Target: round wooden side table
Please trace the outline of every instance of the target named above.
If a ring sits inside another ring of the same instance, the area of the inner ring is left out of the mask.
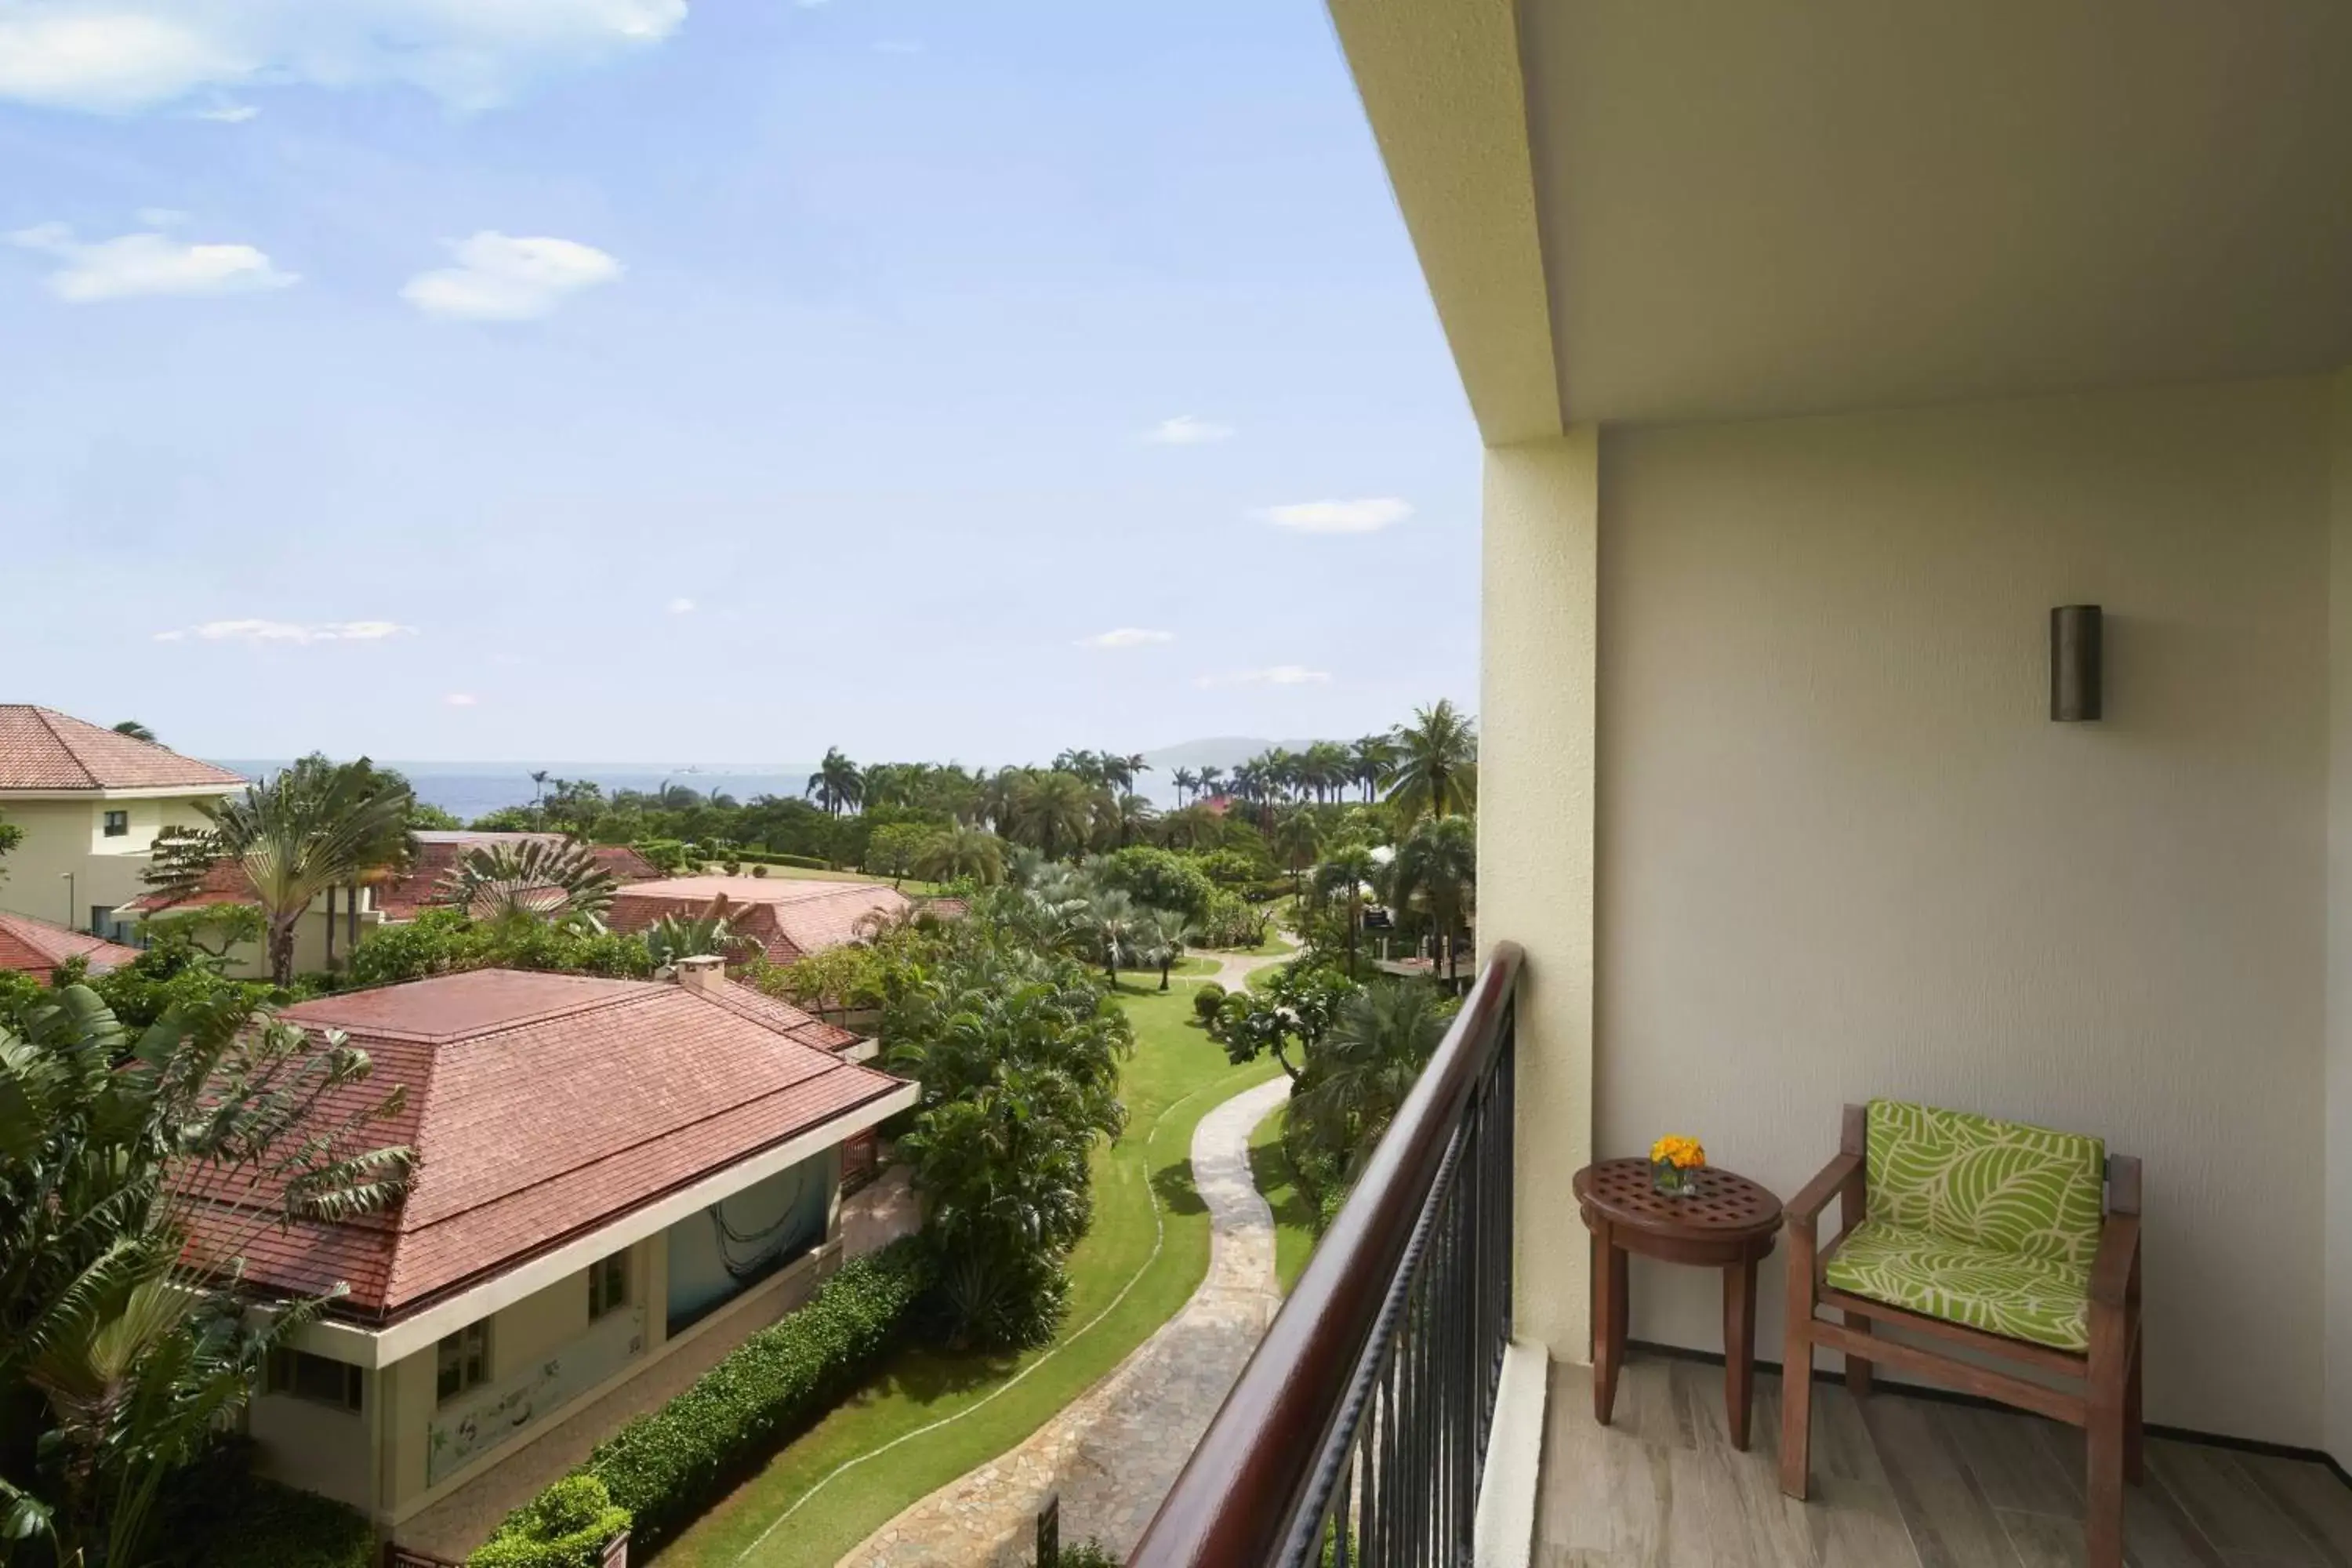
[[[1627,1254],[1633,1251],[1663,1261],[1720,1268],[1723,1275],[1727,1413],[1732,1444],[1745,1451],[1750,1426],[1757,1265],[1772,1250],[1782,1222],[1782,1205],[1769,1190],[1730,1171],[1710,1166],[1697,1172],[1692,1191],[1674,1197],[1654,1191],[1646,1160],[1621,1158],[1587,1166],[1573,1178],[1573,1189],[1592,1242],[1592,1384],[1595,1418],[1608,1425],[1625,1352],[1628,1314]]]

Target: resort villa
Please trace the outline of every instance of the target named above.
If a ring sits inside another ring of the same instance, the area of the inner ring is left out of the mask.
[[[862,882],[710,875],[680,877],[636,883],[620,889],[605,917],[612,929],[626,933],[646,930],[668,915],[688,920],[707,912],[720,900],[737,938],[758,945],[771,963],[789,963],[804,955],[859,940],[876,922],[902,917],[915,907],[912,900],[887,885]]]
[[[260,1289],[311,1294],[347,1281],[350,1289],[277,1361],[247,1418],[266,1473],[361,1508],[397,1544],[435,1558],[461,1559],[512,1509],[570,1468],[627,1417],[669,1399],[752,1331],[799,1306],[839,1261],[841,1145],[914,1102],[914,1086],[846,1059],[858,1037],[728,981],[715,959],[693,959],[672,984],[488,970],[307,1001],[281,1015],[310,1030],[340,1029],[373,1058],[373,1077],[351,1092],[371,1101],[396,1084],[408,1090],[402,1112],[370,1136],[417,1151],[416,1179],[395,1211],[341,1225],[266,1229],[245,1250],[247,1278]],[[199,1207],[197,1240],[242,1229],[236,1214]]]
[[[1356,1528],[1370,1562],[1599,1563],[2342,1563],[2352,1461],[2352,10],[2332,3],[2153,7],[2106,0],[1951,7],[1330,0],[1330,10],[1485,444],[1478,921],[1487,973],[1130,1564],[1310,1563],[1325,1518]],[[1958,1149],[2028,1140],[2068,1167],[2046,1230],[1996,1246],[1959,1191],[1904,1209]],[[1677,1132],[1700,1139],[1716,1171],[1680,1222],[1580,1171]],[[1967,1390],[2000,1409],[1824,1388],[1790,1383],[1768,1374],[1794,1348],[1796,1367]],[[1899,1101],[2032,1124],[1972,1123],[1908,1165]],[[1721,1356],[1748,1324],[1762,1363],[1750,1436],[1741,1377],[1639,1352]],[[1999,1375],[1945,1359],[1952,1345],[2004,1357]]]
[[[10,970],[44,979],[68,962],[79,960],[88,973],[101,974],[137,957],[137,949],[21,914],[0,912],[0,970]]]
[[[0,910],[118,941],[127,937],[135,918],[117,911],[147,890],[143,879],[155,839],[166,826],[201,826],[197,803],[225,797],[247,783],[233,773],[47,708],[27,704],[0,704],[0,822],[21,829],[22,840],[0,863]]]

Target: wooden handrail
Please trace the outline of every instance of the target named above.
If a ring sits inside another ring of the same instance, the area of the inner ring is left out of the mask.
[[[1255,1568],[1276,1559],[1292,1514],[1310,1486],[1318,1455],[1341,1405],[1438,1173],[1449,1143],[1503,1037],[1524,958],[1517,943],[1498,943],[1456,1018],[1407,1098],[1283,1308],[1223,1404],[1128,1562],[1129,1568]]]

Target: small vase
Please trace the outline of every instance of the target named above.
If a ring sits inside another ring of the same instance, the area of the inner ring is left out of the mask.
[[[1651,1162],[1651,1176],[1654,1189],[1662,1195],[1679,1197],[1688,1194],[1696,1185],[1696,1171],[1677,1166],[1670,1161]]]

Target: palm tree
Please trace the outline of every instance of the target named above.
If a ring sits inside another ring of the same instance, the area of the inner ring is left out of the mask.
[[[409,863],[414,849],[407,825],[415,799],[405,787],[390,787],[365,758],[340,766],[316,756],[305,757],[236,797],[195,803],[210,826],[197,830],[168,828],[157,838],[146,879],[174,901],[191,896],[216,861],[228,860],[239,868],[266,920],[266,954],[273,982],[282,986],[292,981],[297,931],[302,914],[330,889],[349,886]]]
[[[1181,960],[1195,933],[1180,911],[1147,908],[1139,924],[1135,939],[1136,954],[1144,964],[1160,969],[1160,991],[1171,990],[1171,976],[1174,963]]]
[[[1321,847],[1321,830],[1310,810],[1303,805],[1287,810],[1277,819],[1272,836],[1272,847],[1289,868],[1295,894],[1303,892],[1303,875],[1307,867],[1314,863]]]
[[[864,776],[858,768],[837,748],[829,748],[817,772],[809,775],[803,794],[814,798],[829,816],[836,816],[845,810],[854,811],[862,805],[865,795]]]
[[[1133,958],[1139,952],[1147,914],[1126,892],[1115,889],[1097,890],[1087,902],[1084,923],[1111,983],[1115,985],[1120,960]]]
[[[1339,1159],[1351,1173],[1375,1147],[1443,1037],[1454,1009],[1433,986],[1416,981],[1376,983],[1343,1000],[1312,1056],[1307,1079],[1289,1111],[1290,1123],[1314,1144]]]
[[[156,735],[148,726],[135,720],[127,720],[111,726],[114,732],[151,744],[158,743]]]
[[[541,803],[546,786],[551,775],[551,770],[533,770],[529,775],[534,784],[533,807],[537,808]],[[663,784],[662,794],[666,796],[668,785],[666,779]]]
[[[1180,808],[1188,803],[1192,793],[1199,787],[1200,776],[1189,768],[1179,767],[1171,773],[1171,781],[1178,794],[1178,804]]]
[[[1467,817],[1454,816],[1434,817],[1419,824],[1399,847],[1391,869],[1391,898],[1398,905],[1420,905],[1428,914],[1433,933],[1443,940],[1444,950],[1444,972],[1449,981],[1455,977],[1457,956],[1455,936],[1475,910],[1476,849],[1475,826]]]
[[[473,847],[440,879],[434,900],[461,910],[473,920],[509,931],[539,923],[598,931],[618,888],[617,879],[598,862],[592,848],[577,843],[536,838]]]
[[[1331,851],[1315,868],[1311,886],[1318,900],[1327,903],[1337,898],[1344,898],[1348,919],[1347,973],[1352,979],[1357,973],[1363,888],[1380,870],[1369,847],[1352,841]]]
[[[1352,763],[1352,781],[1362,788],[1362,800],[1370,804],[1388,781],[1397,763],[1398,746],[1393,735],[1371,735],[1360,738],[1349,748]]]
[[[1107,803],[1108,808],[1103,814],[1116,841],[1115,847],[1124,848],[1148,837],[1151,826],[1160,814],[1145,797],[1130,792],[1119,795],[1114,801]]]
[[[1426,814],[1441,818],[1475,810],[1476,744],[1474,725],[1445,699],[1431,708],[1417,710],[1414,721],[1398,731],[1399,760],[1387,798],[1398,807],[1403,822],[1409,825]]]
[[[1108,782],[1104,756],[1093,751],[1082,750],[1065,750],[1054,759],[1050,771],[1066,773],[1076,777],[1089,787],[1101,785]]]
[[[982,886],[993,886],[1005,879],[1004,843],[997,835],[975,826],[958,826],[941,832],[924,847],[914,861],[915,875],[935,882],[968,879]]]
[[[1028,775],[1016,785],[1012,802],[1012,818],[1015,837],[1043,851],[1048,860],[1082,851],[1087,841],[1094,816],[1094,795],[1078,775],[1059,770]]]

